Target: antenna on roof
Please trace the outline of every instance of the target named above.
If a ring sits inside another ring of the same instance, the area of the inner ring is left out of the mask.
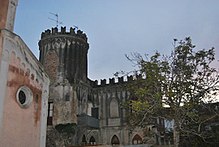
[[[76,30],[78,30],[78,26],[74,25],[73,25]]]
[[[57,13],[56,13],[48,12],[55,17],[55,19],[48,17],[48,19],[49,19],[56,22],[56,26],[57,28],[59,24],[63,24],[63,22],[59,21],[59,17]]]

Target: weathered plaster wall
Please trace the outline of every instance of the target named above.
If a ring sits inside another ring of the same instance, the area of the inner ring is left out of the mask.
[[[6,87],[8,75],[9,59],[9,53],[8,51],[4,51],[4,53],[1,57],[0,64],[0,139],[1,141],[2,132],[1,134],[2,129],[3,115],[4,101],[6,94]]]
[[[53,126],[57,125],[58,124],[77,123],[77,119],[76,115],[77,109],[77,99],[74,88],[66,81],[59,84],[50,85],[50,98],[52,98],[54,107],[53,112]]]
[[[16,8],[18,4],[18,0],[9,0],[9,5],[7,15],[6,27],[4,27],[8,30],[13,32],[14,28],[15,17],[16,13]]]
[[[5,28],[7,20],[8,9],[9,7],[8,8],[9,4],[9,0],[1,0],[0,3],[0,9],[1,7],[0,12],[0,29],[1,29]]]
[[[1,89],[5,95],[3,98],[3,107],[2,126],[0,132],[1,136],[0,140],[0,144],[5,147],[18,146],[24,146],[41,147],[45,146],[46,132],[47,107],[49,80],[47,76],[44,72],[41,65],[40,65],[35,57],[29,49],[25,44],[20,38],[20,37],[6,30],[2,30],[3,38],[3,54],[4,60],[2,60],[0,68],[1,74],[4,78],[5,83],[3,83],[5,88]],[[17,98],[17,91],[21,86],[25,86],[29,88],[32,92],[33,99],[29,106],[24,108],[19,105]]]
[[[14,27],[15,16],[16,14],[16,9],[18,2],[18,0],[1,0],[0,3],[0,58],[1,60],[2,48],[2,36],[1,31],[2,29],[6,29],[12,31],[13,31]]]
[[[3,107],[6,89],[6,85],[8,74],[7,76],[8,66],[8,58],[9,54],[6,50],[4,54],[2,54],[3,50],[3,29],[7,29],[11,31],[13,31],[14,25],[15,13],[18,0],[1,0],[0,3],[0,131],[2,130],[3,112]],[[1,139],[1,132],[0,134],[0,141]]]
[[[0,3],[0,62],[1,62],[3,45],[2,47],[3,44],[2,43],[2,35],[1,30],[5,28],[6,27],[7,17],[9,2],[9,0],[1,0]],[[2,112],[0,109],[0,122],[1,120],[1,112]],[[0,103],[1,105],[1,101],[0,99]],[[1,106],[0,108],[1,110]]]

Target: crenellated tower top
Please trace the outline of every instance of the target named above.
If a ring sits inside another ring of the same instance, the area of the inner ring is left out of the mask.
[[[56,26],[55,28],[49,29],[48,29],[45,31],[41,33],[41,40],[53,37],[63,36],[70,37],[74,37],[78,39],[82,39],[81,40],[86,42],[87,44],[87,37],[85,33],[83,31],[79,30],[76,31],[76,29],[72,27],[71,26],[68,32],[66,29],[66,27],[61,27],[61,28],[60,32]]]
[[[102,87],[109,86],[120,85],[130,83],[137,80],[141,79],[145,79],[144,78],[141,74],[136,74],[138,75],[134,75],[118,77],[116,80],[116,78],[102,79],[98,82],[98,80],[92,81],[91,80],[91,85],[94,87]]]
[[[71,83],[75,83],[79,81],[84,81],[84,83],[87,79],[87,56],[89,45],[87,41],[87,37],[85,33],[82,32],[84,31],[78,30],[76,32],[75,28],[71,27],[69,31],[66,30],[66,27],[61,27],[61,30],[59,30],[55,27],[56,28],[49,29],[42,33],[41,35],[41,39],[39,42],[40,57],[40,61],[44,66],[52,82],[62,79],[64,80],[66,79]]]

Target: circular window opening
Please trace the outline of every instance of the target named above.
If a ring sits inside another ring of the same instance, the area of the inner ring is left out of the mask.
[[[25,91],[20,91],[18,96],[19,98],[19,102],[22,104],[24,104],[26,100],[26,96],[24,92]]]
[[[23,108],[26,108],[31,104],[33,97],[32,91],[27,87],[25,86],[23,86],[19,88],[17,92],[17,101],[19,105]]]

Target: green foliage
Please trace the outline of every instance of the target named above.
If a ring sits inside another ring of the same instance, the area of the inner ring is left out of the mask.
[[[131,101],[132,105],[132,110],[135,111],[141,111],[147,109],[148,109],[149,105],[148,102],[135,101]]]
[[[68,123],[66,124],[59,124],[55,126],[55,128],[59,133],[74,134],[75,134],[76,124],[72,123]]]
[[[192,133],[196,132],[200,133],[200,127],[207,118],[200,111],[202,107],[206,107],[206,104],[214,101],[218,91],[219,73],[215,68],[211,67],[212,62],[215,62],[215,49],[213,48],[206,50],[205,49],[199,50],[195,50],[195,45],[193,45],[190,37],[188,37],[183,40],[178,41],[174,38],[174,49],[169,56],[160,55],[159,51],[150,57],[147,55],[144,57],[139,54],[133,54],[131,58],[127,56],[128,59],[138,65],[139,69],[137,73],[141,75],[144,78],[138,78],[129,85],[128,88],[131,93],[131,99],[126,106],[132,109],[130,116],[130,122],[135,125],[147,125],[147,121],[151,118],[159,116],[174,119],[175,123],[175,129],[180,132]],[[169,107],[169,113],[165,113],[163,106]],[[190,123],[193,126],[200,126],[195,128],[188,127]],[[208,116],[210,117],[218,112],[213,112]]]

